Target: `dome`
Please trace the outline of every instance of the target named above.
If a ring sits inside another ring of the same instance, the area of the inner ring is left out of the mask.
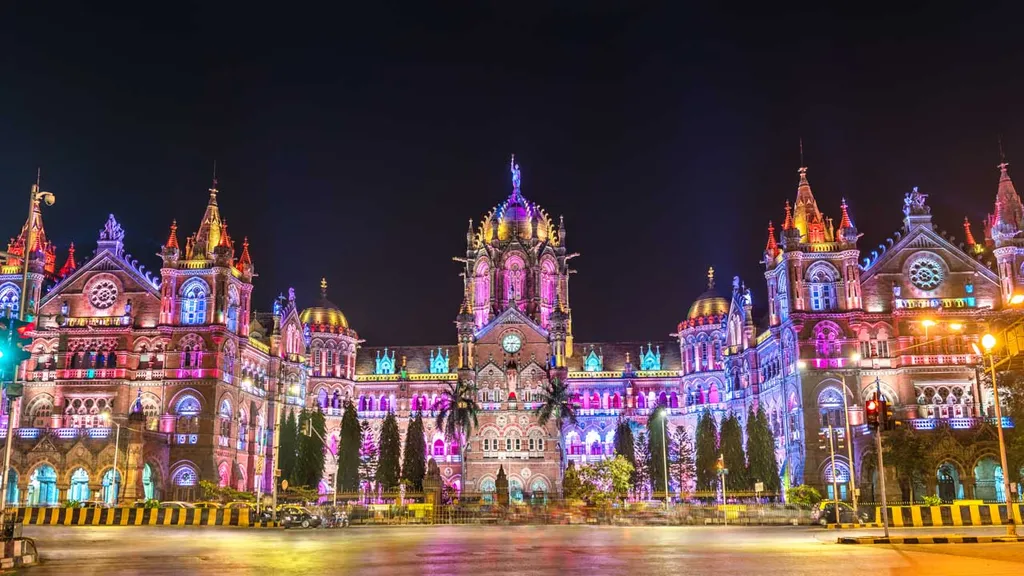
[[[701,317],[726,315],[729,310],[729,303],[727,299],[717,293],[714,287],[714,269],[709,267],[707,289],[694,301],[689,310],[687,316],[688,321]]]
[[[553,245],[558,245],[556,230],[549,216],[540,206],[525,199],[520,190],[520,173],[518,164],[514,164],[514,156],[511,168],[512,173],[513,189],[508,198],[485,215],[480,223],[478,239],[483,242],[489,242],[496,237],[500,241],[505,242],[513,239],[528,240],[535,238],[541,242],[546,241]]]
[[[694,319],[699,317],[724,315],[728,313],[729,309],[729,303],[725,298],[716,293],[713,289],[709,289],[700,295],[696,301],[692,304],[687,315],[687,319]]]
[[[321,284],[321,298],[316,302],[314,306],[304,309],[300,315],[300,320],[304,325],[319,326],[327,326],[335,328],[349,329],[349,324],[347,319],[339,307],[327,299],[326,294],[327,285],[326,279],[322,279]]]

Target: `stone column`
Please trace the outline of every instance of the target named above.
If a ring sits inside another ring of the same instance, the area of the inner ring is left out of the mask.
[[[118,499],[123,503],[129,503],[146,498],[143,483],[143,472],[145,463],[144,454],[144,443],[145,415],[141,412],[134,412],[129,415],[127,425],[123,426],[122,432],[127,432],[127,447],[121,480],[122,484],[119,488],[122,493]]]

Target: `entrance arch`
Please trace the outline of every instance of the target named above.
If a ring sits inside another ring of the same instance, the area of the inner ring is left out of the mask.
[[[73,501],[84,502],[89,500],[91,493],[89,485],[89,473],[83,468],[80,467],[74,470],[70,478],[70,486],[68,492],[68,500]]]
[[[12,467],[8,471],[6,502],[10,505],[17,505],[19,502],[19,492],[18,484],[19,476],[16,470]]]
[[[974,468],[975,486],[975,498],[989,502],[1005,502],[1006,500],[1003,470],[999,463],[993,457],[987,456],[978,461]]]
[[[155,498],[155,483],[153,475],[153,470],[150,464],[146,463],[143,470],[142,478],[144,493],[146,499],[151,499]]]
[[[58,504],[57,475],[55,470],[50,464],[42,464],[35,469],[31,475],[28,490],[28,506],[54,506]]]
[[[102,481],[103,501],[109,505],[115,504],[120,490],[121,478],[120,473],[112,468],[103,473]]]
[[[963,488],[957,467],[949,462],[945,462],[938,467],[937,472],[937,496],[944,502],[951,502],[954,500],[963,498]]]

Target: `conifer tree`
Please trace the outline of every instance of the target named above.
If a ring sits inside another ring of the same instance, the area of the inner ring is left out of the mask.
[[[635,467],[636,481],[633,486],[636,493],[642,497],[650,489],[650,476],[651,456],[649,450],[649,445],[646,428],[641,428],[635,436],[635,441],[634,446],[636,465]]]
[[[718,456],[718,435],[716,422],[713,415],[709,411],[705,411],[700,417],[695,438],[697,491],[713,491],[717,485],[717,477],[716,464]]]
[[[362,439],[361,430],[354,404],[349,400],[345,405],[341,424],[338,463],[338,470],[336,476],[337,488],[339,492],[357,492],[359,487],[360,451],[362,447]]]
[[[378,464],[375,474],[376,483],[386,492],[397,490],[401,475],[401,453],[400,434],[396,418],[393,412],[389,412],[382,423],[378,448]]]
[[[278,452],[279,466],[282,478],[291,480],[293,475],[297,457],[297,423],[294,411],[290,410],[282,413],[278,443]]]
[[[626,419],[620,419],[616,427],[614,447],[616,454],[621,456],[627,460],[634,468],[630,476],[631,485],[635,488],[637,479],[636,464],[635,441],[630,420]]]
[[[694,488],[696,476],[694,446],[687,429],[681,425],[676,428],[671,440],[670,459],[669,467],[670,471],[670,482],[678,486],[680,492],[684,494],[691,492]]]
[[[426,469],[425,438],[423,425],[422,414],[418,412],[415,417],[410,423],[407,430],[403,455],[402,474],[402,480],[408,483],[410,489],[414,491],[422,491],[422,484]]]
[[[755,411],[752,409],[748,414],[747,425],[747,439],[748,473],[751,482],[762,482],[766,493],[776,495],[779,491],[779,470],[776,458],[774,441],[764,409]]]
[[[750,490],[748,475],[746,457],[743,445],[743,432],[739,420],[731,411],[723,421],[720,433],[719,451],[723,457],[725,466],[728,471],[727,485],[730,490]]]
[[[297,486],[305,486],[316,489],[323,477],[325,457],[325,447],[324,440],[326,433],[326,419],[318,407],[315,411],[305,410],[301,413],[298,422],[298,451],[296,463],[293,473],[293,483]]]
[[[666,443],[668,414],[665,406],[658,406],[648,418],[647,427],[649,466],[649,474],[652,493],[664,493],[666,484],[666,472],[665,465],[668,457]]]

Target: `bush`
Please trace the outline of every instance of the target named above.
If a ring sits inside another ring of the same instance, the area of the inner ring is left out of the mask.
[[[75,500],[69,500],[62,503],[62,508],[77,508],[81,507],[81,503],[79,501]]]
[[[924,505],[929,506],[937,506],[941,504],[941,499],[937,496],[932,495],[928,495],[923,497],[923,501]]]
[[[155,509],[159,508],[160,504],[160,500],[153,498],[147,499],[144,503],[144,509]]]
[[[806,485],[799,485],[788,488],[786,492],[786,501],[790,504],[796,505],[802,508],[811,508],[821,502],[822,498],[821,494],[814,488]]]

